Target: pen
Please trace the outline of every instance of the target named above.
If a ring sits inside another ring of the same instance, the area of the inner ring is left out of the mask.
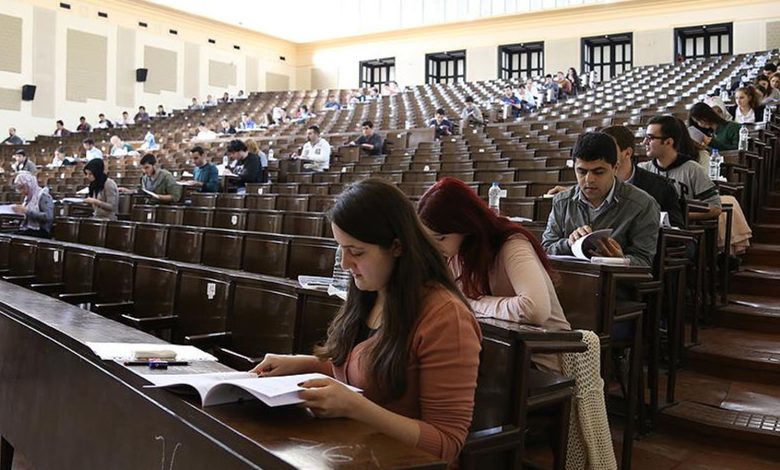
[[[152,360],[148,361],[125,361],[123,365],[130,366],[145,366],[153,364],[157,364],[162,365],[164,364],[168,366],[182,366],[189,365],[189,361],[163,361]]]

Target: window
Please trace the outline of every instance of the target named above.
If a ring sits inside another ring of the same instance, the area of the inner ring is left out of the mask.
[[[466,73],[466,50],[426,54],[426,84],[443,83],[453,83],[465,81]]]
[[[582,73],[588,73],[592,70],[596,70],[602,80],[608,80],[632,68],[633,57],[632,44],[632,33],[623,33],[621,34],[582,38]]]
[[[544,42],[527,43],[499,46],[498,50],[499,54],[499,66],[498,75],[500,79],[528,78],[544,75]]]
[[[675,38],[675,57],[690,58],[710,57],[724,55],[732,53],[733,37],[733,23],[720,24],[696,26],[677,28],[674,30]]]
[[[395,57],[363,61],[360,62],[360,86],[363,88],[368,88],[376,86],[378,89],[383,84],[395,80]]]

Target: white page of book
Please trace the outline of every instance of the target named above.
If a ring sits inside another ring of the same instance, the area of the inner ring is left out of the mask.
[[[13,209],[14,204],[8,204],[6,205],[0,205],[0,214],[16,214],[16,213]]]

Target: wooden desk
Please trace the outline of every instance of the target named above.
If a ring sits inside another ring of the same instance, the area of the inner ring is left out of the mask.
[[[64,468],[128,470],[143,468],[183,469],[199,468],[248,469],[338,468],[343,469],[388,468],[440,469],[446,466],[428,453],[401,444],[359,423],[344,419],[324,420],[314,419],[301,409],[269,410],[255,403],[231,405],[204,409],[167,391],[144,389],[145,381],[135,371],[143,373],[149,369],[130,369],[116,363],[102,361],[84,345],[83,341],[108,341],[164,343],[155,337],[48,297],[5,282],[0,282],[0,396],[0,429],[3,439],[0,469],[11,469],[12,448],[18,448],[39,470]],[[164,373],[216,372],[228,369],[214,362],[195,365],[170,369]]]

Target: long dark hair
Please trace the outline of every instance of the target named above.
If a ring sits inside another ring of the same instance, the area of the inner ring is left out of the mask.
[[[329,220],[343,231],[362,242],[381,246],[384,250],[400,244],[401,254],[394,261],[395,265],[385,290],[382,325],[370,350],[365,369],[378,387],[381,401],[401,397],[407,388],[406,373],[412,332],[420,313],[426,290],[433,285],[440,285],[457,295],[464,304],[468,305],[452,279],[448,269],[430,237],[426,233],[415,212],[413,205],[401,191],[387,181],[370,178],[351,185],[341,193],[333,208],[328,213]],[[336,366],[343,365],[358,339],[358,335],[377,299],[377,292],[360,291],[351,279],[346,301],[330,325],[326,342],[314,350],[320,359],[330,359]]]
[[[713,110],[712,107],[707,104],[702,102],[698,102],[692,106],[689,112],[689,125],[697,125],[694,120],[703,121],[718,126],[724,125],[728,122]]]
[[[96,197],[103,189],[108,178],[105,171],[104,161],[99,158],[95,158],[86,163],[84,170],[84,174],[88,170],[93,174],[94,180],[89,185],[89,197]]]
[[[424,224],[433,231],[442,234],[456,233],[465,235],[458,254],[460,274],[457,280],[466,296],[473,299],[490,294],[489,273],[500,250],[509,237],[520,234],[530,242],[537,256],[552,279],[557,277],[541,244],[531,233],[520,225],[494,213],[472,188],[456,178],[445,177],[428,189],[418,202],[418,213]]]

